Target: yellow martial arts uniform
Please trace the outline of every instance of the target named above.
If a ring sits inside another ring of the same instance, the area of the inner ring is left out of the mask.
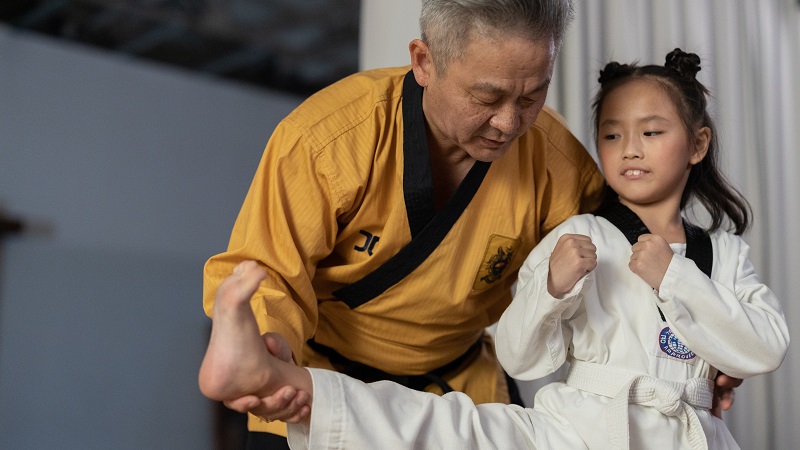
[[[511,287],[526,256],[545,234],[570,216],[596,208],[604,183],[594,161],[555,112],[545,107],[532,127],[497,162],[477,163],[448,204],[435,212],[422,104],[422,90],[406,67],[357,73],[310,97],[278,125],[268,144],[234,226],[227,251],[209,259],[204,269],[204,309],[210,316],[217,287],[239,261],[256,259],[269,273],[251,302],[261,330],[280,333],[288,340],[299,364],[333,369],[327,359],[304,345],[311,338],[344,356],[392,374],[423,374],[457,359],[498,319],[511,300]],[[446,380],[450,386],[471,396],[477,402],[508,402],[504,377],[487,338],[482,351]],[[360,280],[394,257],[383,279],[363,281],[354,300],[337,291]],[[282,424],[263,423],[251,416],[249,428],[282,433]]]

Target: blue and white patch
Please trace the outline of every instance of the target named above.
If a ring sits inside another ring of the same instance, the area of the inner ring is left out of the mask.
[[[696,354],[692,351],[676,337],[669,327],[664,327],[659,334],[659,346],[664,353],[672,357],[682,360],[689,360],[695,358]]]

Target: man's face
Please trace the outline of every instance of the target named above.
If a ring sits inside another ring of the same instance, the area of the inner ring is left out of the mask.
[[[431,150],[450,154],[465,152],[471,158],[482,161],[493,161],[503,156],[515,140],[532,126],[543,106],[551,78],[556,53],[554,43],[550,38],[533,42],[525,38],[510,36],[491,38],[475,35],[470,40],[463,58],[451,61],[444,75],[438,73],[431,63],[415,71],[418,82],[425,87],[423,107],[431,137]]]

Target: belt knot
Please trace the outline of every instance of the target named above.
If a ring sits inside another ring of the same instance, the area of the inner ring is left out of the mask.
[[[594,363],[572,360],[566,383],[574,388],[611,398],[606,408],[606,421],[612,446],[616,450],[626,450],[630,448],[628,417],[628,405],[634,404],[652,407],[666,416],[678,418],[686,428],[689,440],[694,450],[707,450],[707,442],[699,419],[694,409],[711,409],[713,397],[713,381],[705,378],[693,378],[683,382],[676,382],[657,378],[649,375]]]

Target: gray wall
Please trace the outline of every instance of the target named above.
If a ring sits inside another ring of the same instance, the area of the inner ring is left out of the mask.
[[[210,323],[201,308],[202,266],[207,257],[224,249],[231,227],[264,146],[276,123],[299,103],[300,99],[224,82],[159,65],[149,64],[0,27],[0,209],[29,223],[28,233],[0,241],[0,449],[203,449],[212,447],[212,405],[198,392],[196,378]]]

